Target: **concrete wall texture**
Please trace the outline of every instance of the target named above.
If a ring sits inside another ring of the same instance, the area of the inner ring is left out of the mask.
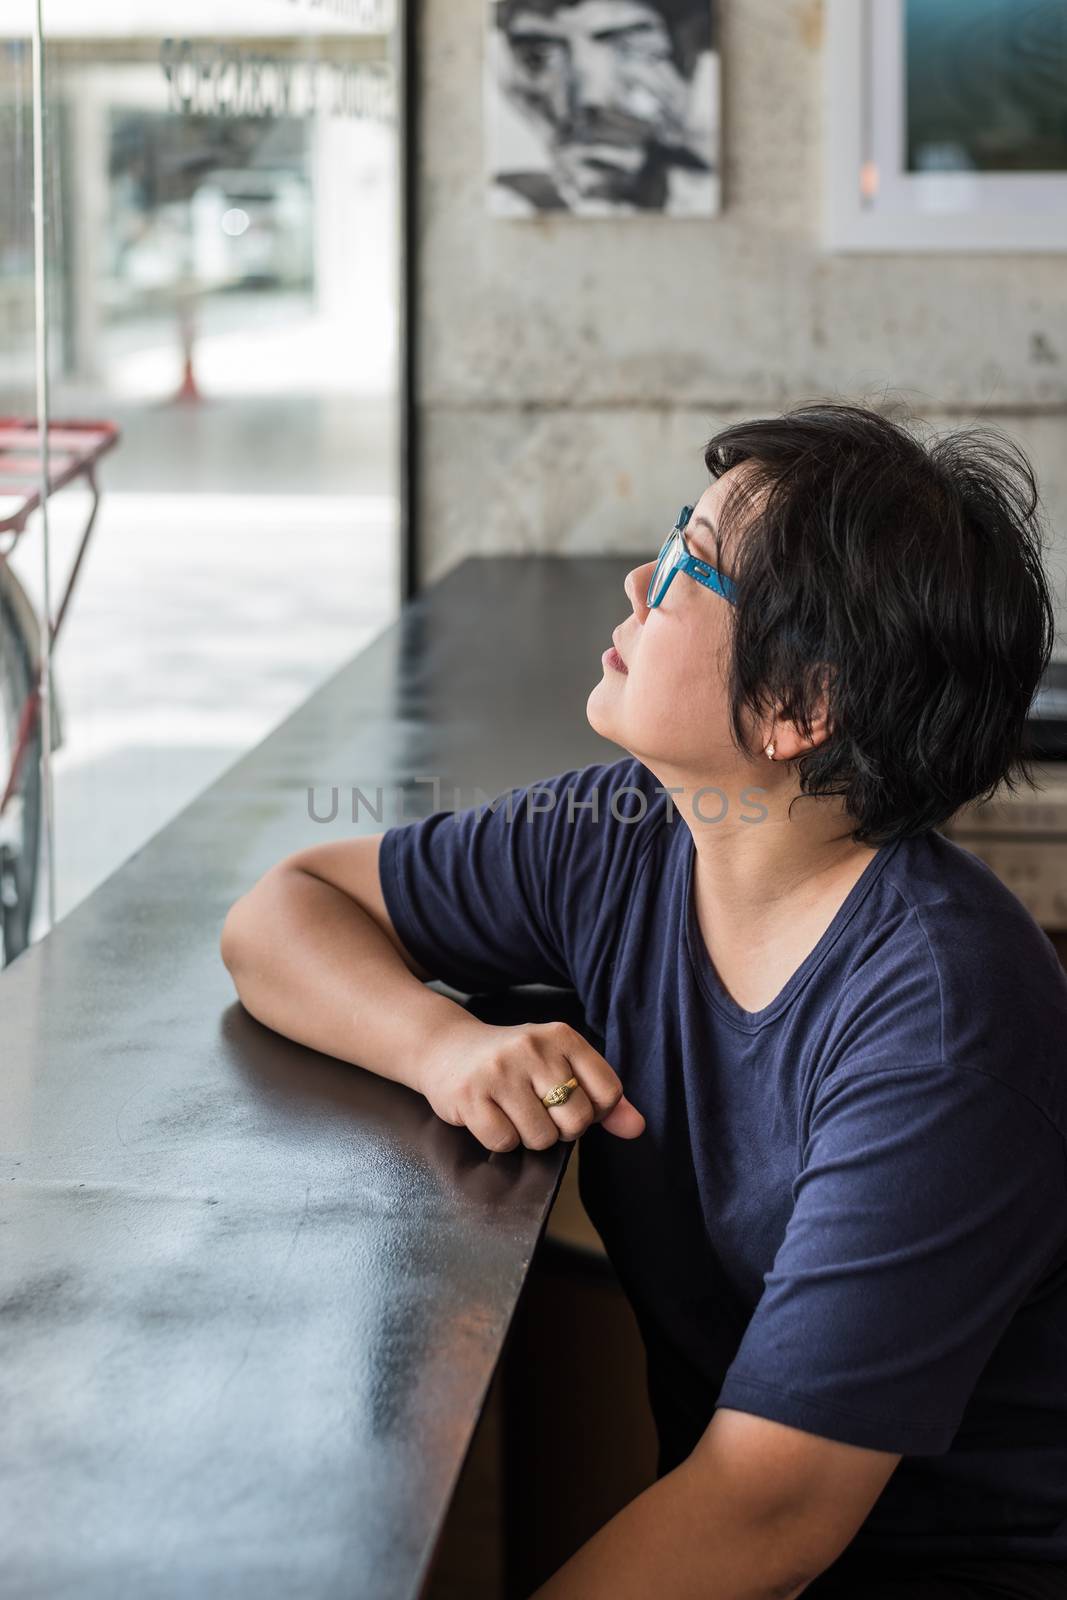
[[[493,219],[485,211],[482,93],[485,0],[421,0],[419,82],[421,123],[417,231],[419,482],[422,581],[432,581],[469,553],[528,552],[654,554],[681,502],[694,499],[707,482],[702,446],[724,422],[827,396],[909,407],[938,429],[993,422],[1018,439],[1036,466],[1055,543],[1048,559],[1060,606],[1059,656],[1067,657],[1067,258],[1050,255],[829,255],[821,249],[822,13],[818,0],[720,0],[723,95],[724,210],[713,219]]]

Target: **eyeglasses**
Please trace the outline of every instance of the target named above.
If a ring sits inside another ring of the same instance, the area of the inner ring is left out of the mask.
[[[737,604],[736,586],[732,580],[691,553],[682,532],[692,516],[694,507],[686,505],[681,510],[659,553],[656,566],[649,584],[646,603],[650,610],[660,604],[676,572],[682,571],[722,596],[731,604]]]

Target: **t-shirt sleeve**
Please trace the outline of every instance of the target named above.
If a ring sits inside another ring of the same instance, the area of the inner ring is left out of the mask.
[[[1015,1313],[1064,1252],[1067,1226],[1067,1164],[1061,1132],[1025,1094],[991,1075],[942,1063],[832,1076],[816,1102],[793,1195],[794,1208],[762,1293],[717,1397],[717,1405],[754,1413],[839,1441],[911,1456],[948,1451],[978,1379]]]
[[[582,996],[594,980],[597,968],[611,959],[635,866],[655,818],[654,777],[634,758],[566,770],[461,810],[443,810],[384,831],[378,869],[386,907],[402,943],[425,969],[462,993],[536,983],[576,989]]]

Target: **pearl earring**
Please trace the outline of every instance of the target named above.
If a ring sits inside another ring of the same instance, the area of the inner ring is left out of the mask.
[[[774,760],[775,745],[772,740],[765,748],[765,752],[768,758],[768,759]]]

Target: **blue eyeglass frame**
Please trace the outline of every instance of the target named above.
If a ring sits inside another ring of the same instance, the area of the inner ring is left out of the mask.
[[[737,605],[737,591],[733,580],[693,554],[687,545],[683,531],[694,511],[694,507],[686,504],[681,510],[659,553],[656,566],[649,583],[646,600],[649,610],[657,607],[662,601],[676,573],[683,572],[721,596],[733,605]],[[675,538],[682,552],[665,568],[668,553]]]

